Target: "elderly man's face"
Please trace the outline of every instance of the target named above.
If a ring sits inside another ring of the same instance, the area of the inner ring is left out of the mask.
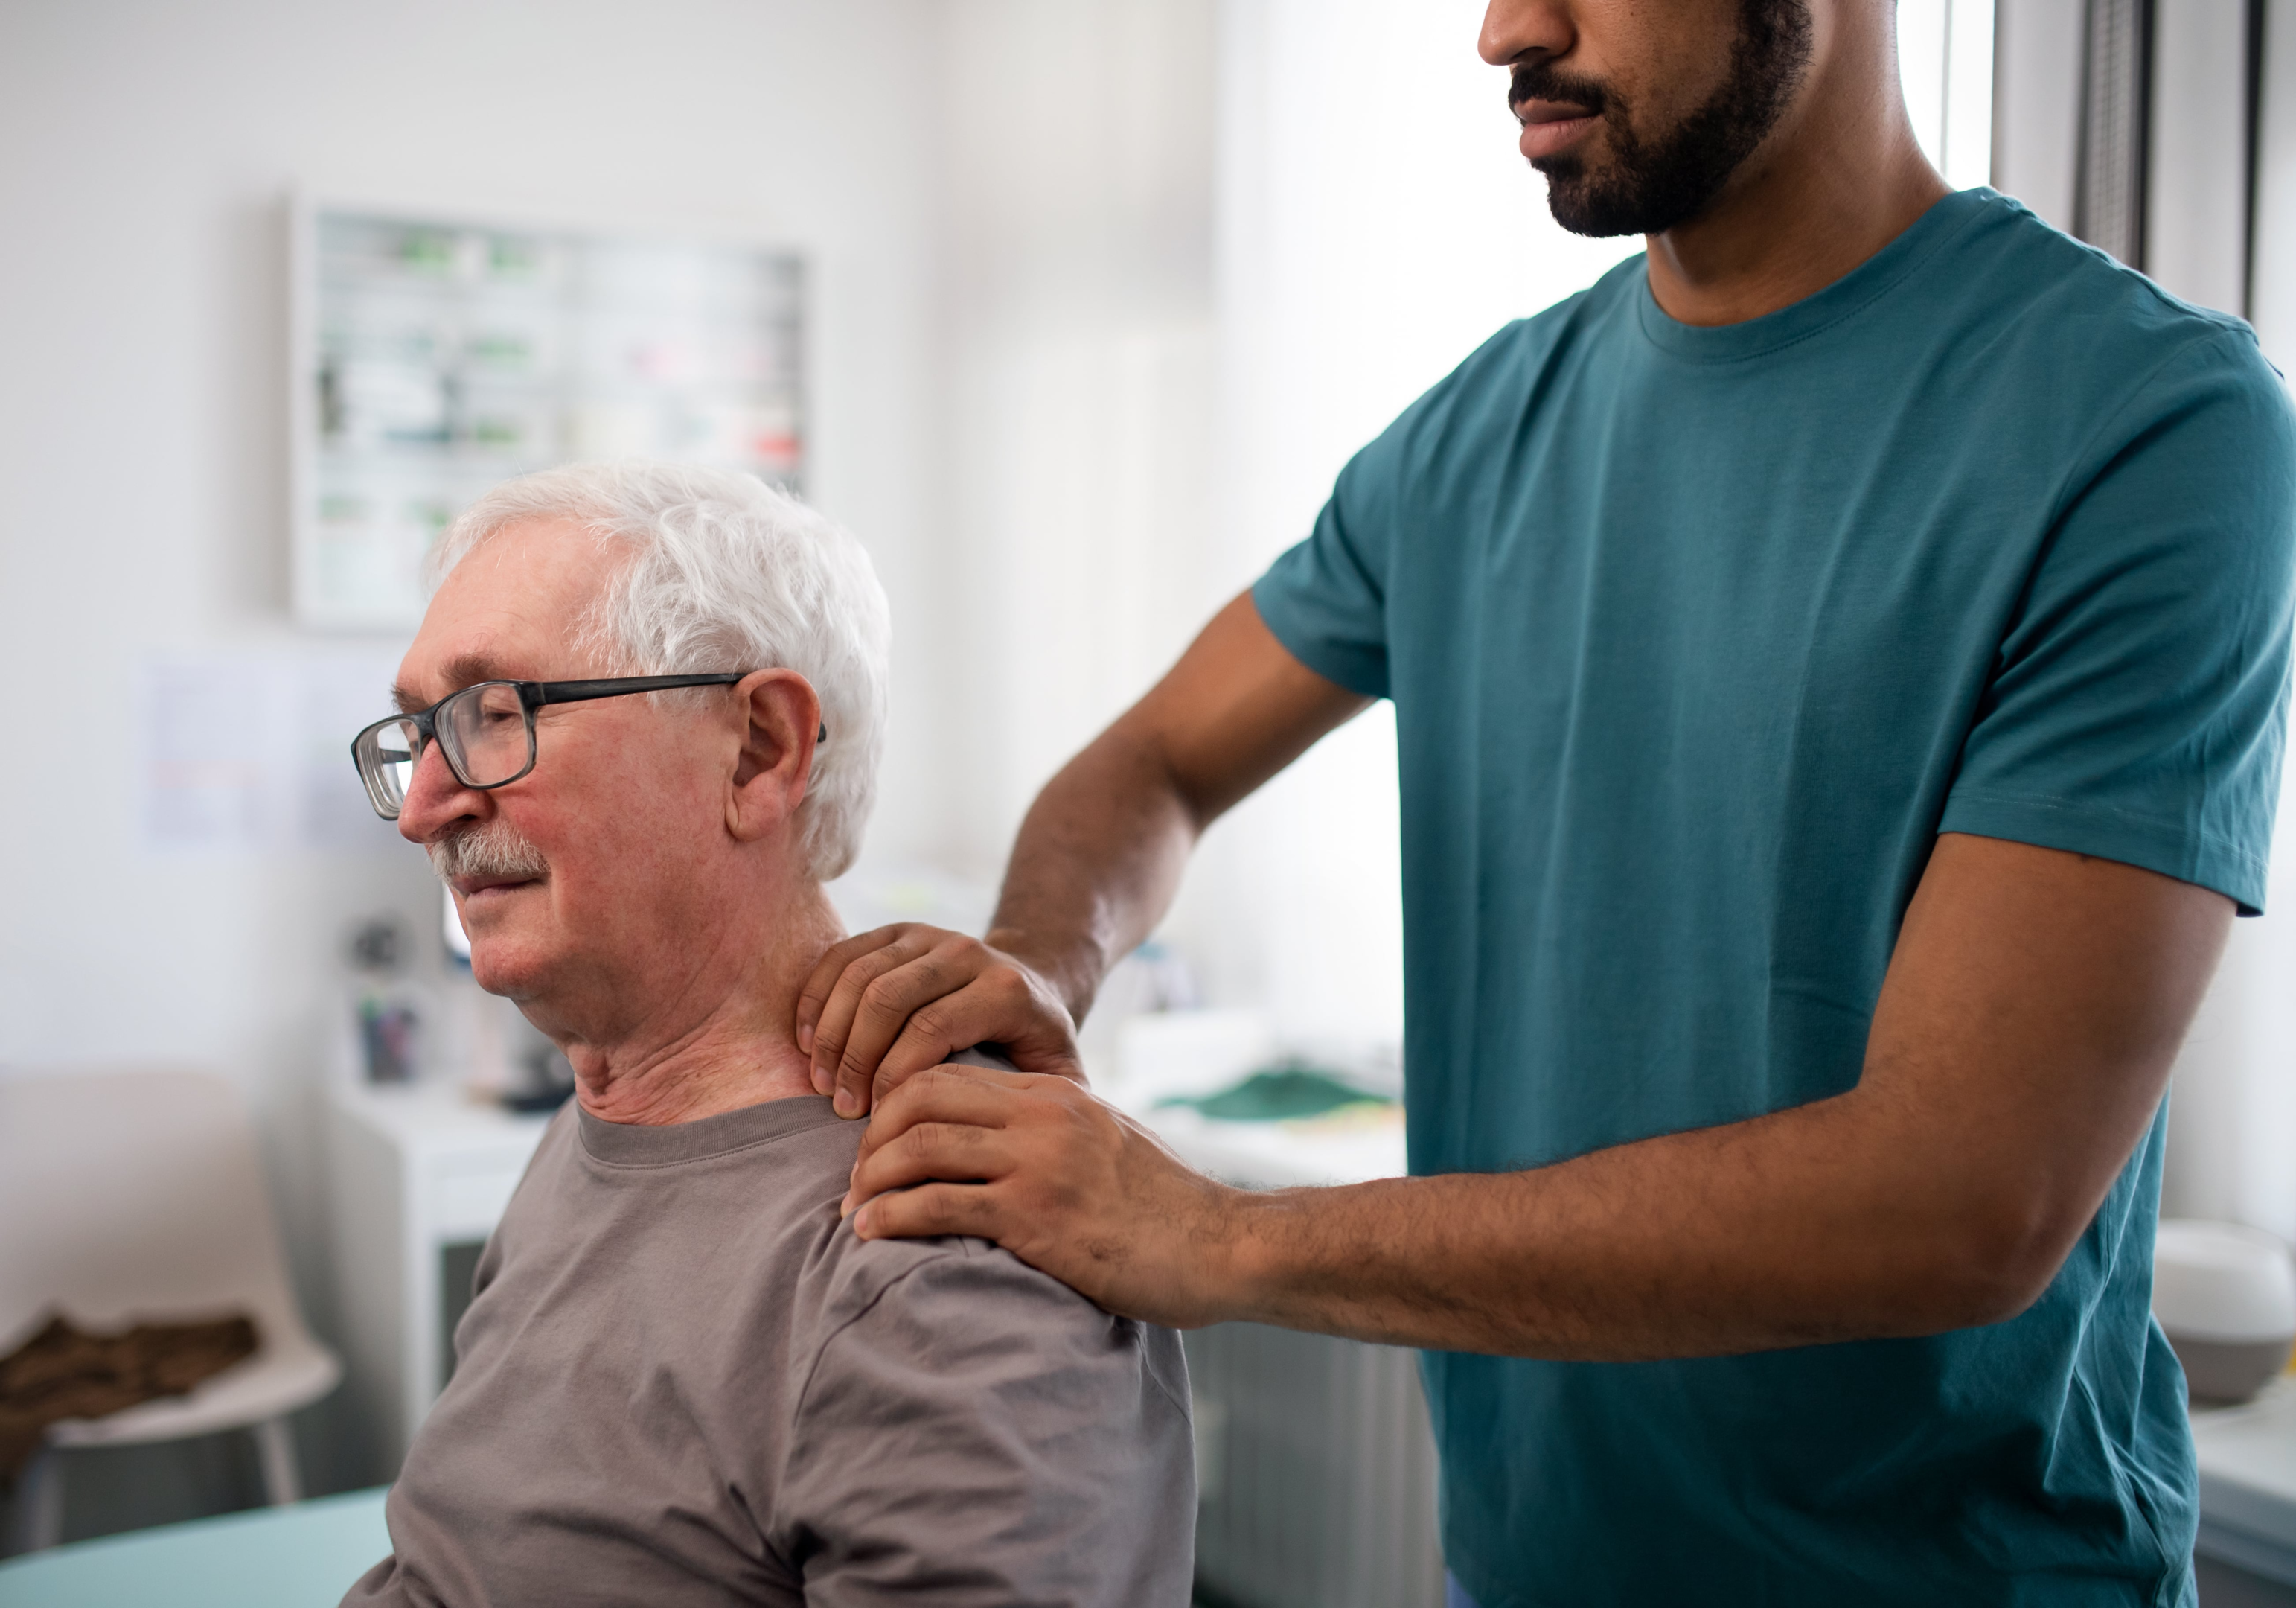
[[[483,988],[520,1000],[548,1031],[568,1012],[612,1012],[617,999],[677,984],[668,973],[692,964],[699,935],[717,930],[710,901],[740,894],[726,874],[727,780],[737,762],[742,731],[729,715],[633,695],[537,710],[536,765],[525,778],[487,792],[461,787],[434,744],[423,755],[398,823],[403,835],[427,847],[448,882],[472,941],[473,972]],[[615,672],[574,653],[569,640],[619,560],[594,539],[545,521],[504,529],[457,565],[434,599],[398,673],[401,699],[421,708],[480,680],[572,680]],[[612,1023],[585,1021],[583,1030],[608,1030]]]

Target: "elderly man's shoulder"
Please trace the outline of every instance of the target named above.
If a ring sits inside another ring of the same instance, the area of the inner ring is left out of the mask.
[[[841,1222],[823,1242],[807,1270],[804,1309],[816,1333],[810,1337],[824,1354],[862,1334],[875,1347],[899,1341],[913,1359],[951,1362],[977,1341],[988,1341],[1005,1355],[1030,1352],[1041,1366],[1075,1365],[1114,1351],[1134,1358],[1148,1381],[1185,1402],[1185,1376],[1178,1337],[1168,1329],[1111,1314],[1066,1285],[987,1240],[962,1236],[863,1241]]]

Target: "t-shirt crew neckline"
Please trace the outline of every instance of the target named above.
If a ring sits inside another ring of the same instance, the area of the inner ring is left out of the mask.
[[[1763,356],[1811,338],[1862,310],[1905,280],[1932,254],[2003,198],[1988,188],[1981,186],[1944,196],[1884,247],[1840,279],[1810,296],[1759,318],[1721,326],[1697,326],[1677,321],[1660,308],[1649,285],[1646,257],[1642,261],[1636,305],[1641,330],[1652,344],[1676,357],[1699,362],[1726,363]]]
[[[599,1118],[575,1103],[582,1151],[592,1160],[607,1166],[636,1168],[667,1166],[710,1159],[843,1121],[835,1112],[831,1099],[818,1095],[802,1095],[775,1100],[685,1123],[661,1125],[620,1124]]]

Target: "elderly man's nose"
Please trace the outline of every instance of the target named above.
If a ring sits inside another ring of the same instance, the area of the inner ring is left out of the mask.
[[[476,812],[482,795],[463,784],[454,773],[437,742],[427,743],[416,763],[397,823],[403,837],[418,843],[427,843],[452,822]]]

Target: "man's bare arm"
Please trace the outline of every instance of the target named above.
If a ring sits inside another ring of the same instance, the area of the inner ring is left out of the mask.
[[[1941,837],[1905,923],[1875,1014],[1860,1081],[1844,1095],[1743,1122],[1636,1142],[1534,1170],[1253,1194],[1220,1186],[1178,1164],[1150,1135],[1068,1081],[955,1068],[921,1074],[888,1096],[865,1139],[852,1197],[865,1235],[966,1233],[991,1237],[1116,1312],[1183,1325],[1242,1318],[1424,1347],[1546,1357],[1618,1359],[1733,1352],[1827,1341],[1924,1333],[2007,1319],[2032,1302],[2055,1274],[2153,1116],[2174,1055],[2222,948],[2232,908],[2223,897],[2127,866],[1986,838]]]
[[[1196,839],[1212,821],[1370,701],[1308,670],[1272,636],[1246,593],[1222,609],[1156,687],[1058,773],[1031,806],[1016,842],[997,911],[985,942],[914,924],[876,930],[830,949],[800,995],[797,1039],[814,1062],[816,1087],[836,1095],[840,1112],[857,1116],[903,1079],[980,1041],[1004,1043],[1022,1069],[1075,1075],[1074,1046],[1044,1007],[1054,1001],[1080,1021],[1110,966],[1145,938],[1168,908]]]

